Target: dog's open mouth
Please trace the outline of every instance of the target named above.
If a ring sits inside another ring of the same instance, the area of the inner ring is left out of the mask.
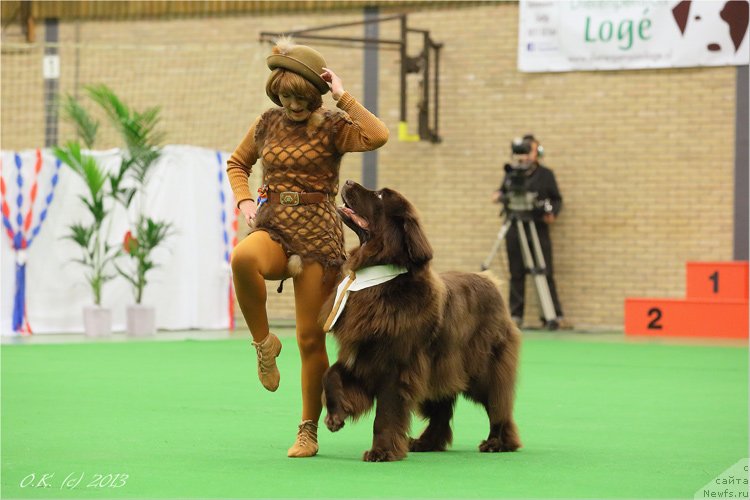
[[[363,229],[365,229],[369,226],[369,222],[367,220],[360,216],[350,207],[345,203],[338,209],[344,214],[353,222],[358,226]]]

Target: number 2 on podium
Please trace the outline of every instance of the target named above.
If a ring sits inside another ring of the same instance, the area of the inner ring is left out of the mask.
[[[662,317],[662,312],[660,308],[654,307],[648,310],[648,316],[651,320],[648,325],[648,329],[660,330],[664,327],[659,322]]]

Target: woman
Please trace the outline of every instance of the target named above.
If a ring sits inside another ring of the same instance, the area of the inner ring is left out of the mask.
[[[302,419],[294,445],[288,451],[288,457],[309,457],[317,454],[317,423],[321,413],[322,377],[328,366],[324,331],[317,320],[323,303],[336,284],[336,278],[345,258],[342,224],[337,215],[334,201],[338,190],[340,161],[344,152],[374,150],[387,142],[388,131],[385,125],[344,90],[341,79],[327,67],[322,55],[310,47],[295,44],[287,39],[280,39],[266,61],[272,72],[266,84],[266,94],[278,107],[268,110],[257,119],[228,161],[227,173],[239,208],[251,228],[251,233],[234,249],[231,262],[236,293],[241,310],[251,332],[257,353],[258,375],[263,386],[272,392],[278,388],[280,376],[275,359],[281,351],[281,342],[268,328],[265,280],[294,279],[296,334],[302,365]],[[263,167],[263,183],[256,201],[252,198],[248,185],[248,175],[259,158]],[[330,90],[340,112],[323,108],[321,96]]]

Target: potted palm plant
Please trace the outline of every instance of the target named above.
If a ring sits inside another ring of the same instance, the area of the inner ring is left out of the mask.
[[[69,226],[70,232],[65,238],[74,242],[81,248],[81,257],[74,260],[87,269],[86,278],[93,295],[94,305],[84,307],[84,329],[87,336],[94,337],[107,336],[111,334],[112,322],[110,309],[102,306],[102,290],[105,284],[116,276],[110,269],[118,252],[117,246],[108,244],[104,222],[108,215],[105,205],[107,200],[106,185],[110,176],[98,163],[94,157],[83,153],[80,142],[70,140],[66,145],[53,147],[54,155],[80,177],[88,188],[86,194],[80,196],[90,215],[88,223],[78,222]],[[78,137],[90,151],[95,138],[98,125],[73,98],[68,97],[64,106],[64,112],[75,124]]]
[[[172,224],[167,221],[155,219],[146,214],[145,206],[146,194],[145,189],[152,168],[161,155],[162,149],[160,144],[165,134],[155,130],[160,119],[158,107],[150,108],[143,112],[137,112],[121,101],[115,93],[105,85],[86,86],[87,93],[105,112],[125,143],[120,166],[110,179],[110,195],[126,208],[131,219],[130,228],[125,234],[122,251],[130,263],[124,266],[115,264],[118,273],[130,283],[136,304],[128,306],[126,313],[127,333],[132,336],[152,335],[156,332],[155,311],[153,306],[142,304],[143,293],[148,281],[148,273],[157,266],[151,253],[168,237],[172,230]]]
[[[147,283],[147,273],[156,266],[151,256],[151,252],[170,232],[171,224],[161,221],[156,221],[148,217],[141,215],[136,222],[135,235],[130,230],[126,233],[123,244],[124,251],[132,260],[131,268],[135,272],[128,272],[116,265],[118,272],[130,283],[134,293],[135,304],[127,306],[126,317],[128,334],[135,336],[141,336],[153,334],[156,330],[155,323],[155,312],[154,307],[142,304],[143,291]]]

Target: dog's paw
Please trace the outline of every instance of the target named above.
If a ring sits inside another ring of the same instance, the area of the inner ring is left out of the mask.
[[[414,452],[422,452],[441,451],[445,451],[445,446],[438,446],[437,444],[427,441],[428,440],[410,438],[409,443],[409,451]]]
[[[363,461],[370,462],[382,462],[397,461],[404,457],[397,456],[394,452],[386,450],[376,449],[370,449],[372,450],[365,451],[363,455]]]
[[[512,452],[517,450],[520,446],[520,444],[512,442],[506,443],[497,438],[493,438],[486,440],[482,441],[479,446],[479,452]]]
[[[329,412],[326,416],[325,421],[326,427],[332,432],[336,432],[340,430],[345,424],[344,417],[335,413],[331,413]]]

